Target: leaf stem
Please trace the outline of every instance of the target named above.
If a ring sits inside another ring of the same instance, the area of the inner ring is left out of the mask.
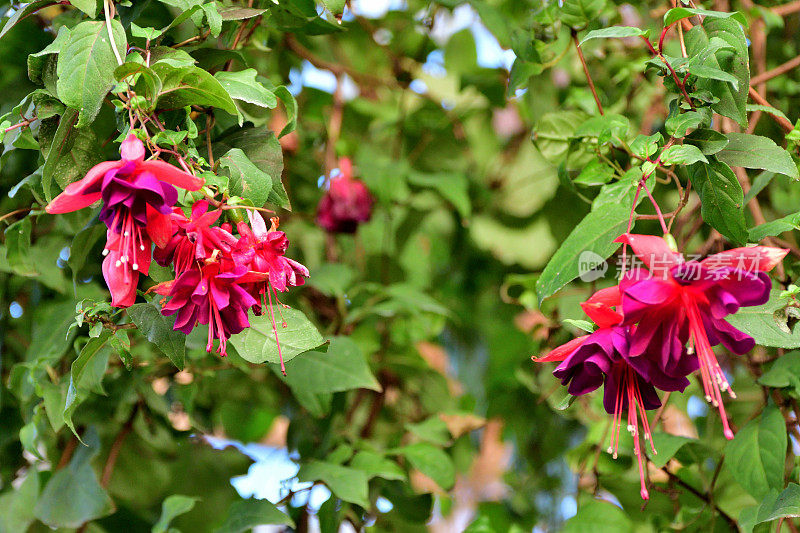
[[[572,32],[572,38],[585,75],[589,86],[599,111],[600,115],[604,115],[604,110],[598,95],[584,56],[577,37],[577,33],[574,29]]]

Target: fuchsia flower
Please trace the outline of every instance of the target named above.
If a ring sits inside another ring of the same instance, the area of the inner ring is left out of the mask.
[[[265,274],[263,279],[247,285],[247,289],[257,302],[254,308],[254,313],[259,316],[262,312],[262,306],[268,305],[274,333],[277,341],[277,327],[272,302],[272,295],[278,302],[277,291],[285,292],[291,286],[302,286],[310,273],[305,266],[285,256],[289,243],[284,232],[277,230],[277,218],[272,218],[272,227],[268,231],[263,217],[256,211],[248,210],[249,226],[243,221],[237,225],[240,237],[231,254],[234,264],[247,267],[253,272]],[[286,374],[279,341],[277,347],[282,373]]]
[[[184,271],[173,281],[156,286],[156,292],[171,298],[162,308],[163,315],[176,315],[174,329],[189,334],[197,323],[209,325],[207,351],[212,352],[214,339],[220,340],[217,352],[223,356],[227,355],[226,349],[227,339],[233,334],[241,332],[244,328],[249,327],[248,310],[258,302],[240,284],[262,277],[248,272],[246,267],[239,266],[227,271],[222,269],[219,262],[209,262],[200,269],[195,268]]]
[[[187,218],[180,208],[174,208],[170,218],[172,226],[172,235],[168,242],[154,251],[153,256],[160,265],[167,266],[172,263],[177,275],[191,268],[195,263],[211,257],[215,249],[225,254],[229,253],[238,240],[230,232],[218,226],[211,226],[219,220],[222,210],[208,211],[209,203],[204,200],[193,203],[191,211],[191,217]]]
[[[713,255],[701,261],[684,262],[682,256],[672,250],[664,239],[655,236],[624,234],[616,240],[630,245],[637,257],[643,261],[649,270],[633,269],[622,279],[624,325],[636,324],[630,343],[631,356],[649,358],[668,376],[682,377],[696,369],[700,369],[706,400],[719,409],[726,438],[733,439],[720,393],[727,390],[731,397],[735,397],[711,347],[721,343],[735,353],[742,354],[754,348],[754,340],[725,321],[725,317],[738,311],[740,307],[759,305],[768,301],[771,284],[766,273],[781,261],[789,250],[761,246],[739,248]],[[682,349],[689,342],[689,350]]]
[[[617,456],[623,412],[627,413],[627,429],[633,437],[635,454],[639,464],[641,495],[644,500],[650,498],[645,483],[641,444],[639,440],[640,421],[645,441],[650,441],[651,450],[656,454],[647,417],[646,411],[660,407],[661,403],[655,387],[669,391],[684,390],[688,383],[685,377],[674,378],[662,372],[645,358],[631,358],[629,347],[632,328],[622,325],[623,317],[616,309],[620,307],[621,297],[619,287],[615,286],[599,291],[581,305],[584,311],[599,327],[593,333],[579,337],[552,351],[543,358],[534,359],[538,362],[562,361],[553,373],[568,389],[569,393],[578,396],[595,390],[604,384],[604,408],[613,418],[610,452]]]
[[[352,177],[352,164],[349,158],[342,158],[339,163],[340,174],[330,180],[329,189],[321,199],[318,207],[317,222],[321,227],[332,233],[355,233],[359,224],[369,221],[371,217],[373,198],[363,182]]]
[[[121,160],[103,162],[93,167],[83,179],[71,184],[46,207],[47,212],[53,214],[70,212],[87,207],[99,200],[103,201],[100,218],[108,227],[107,244],[104,250],[103,273],[112,296],[112,306],[127,307],[134,303],[139,273],[148,274],[151,254],[151,241],[163,247],[173,234],[169,217],[177,198],[176,186],[192,191],[200,189],[205,182],[202,178],[194,176],[160,160],[144,160],[145,152],[144,145],[131,133],[120,146]]]

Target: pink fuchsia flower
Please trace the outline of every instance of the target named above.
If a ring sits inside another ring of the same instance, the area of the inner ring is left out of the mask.
[[[329,189],[321,199],[318,207],[317,222],[324,229],[333,233],[355,233],[359,225],[370,220],[372,211],[373,198],[369,191],[362,181],[353,178],[352,163],[348,158],[342,158],[339,163],[340,174],[330,180]]]
[[[782,260],[788,250],[762,246],[739,248],[713,255],[701,261],[685,262],[681,255],[672,250],[664,239],[653,236],[625,234],[616,240],[630,245],[636,255],[647,266],[647,270],[638,268],[627,273],[622,281],[624,325],[636,324],[631,340],[630,351],[632,356],[647,356],[666,374],[675,377],[684,377],[696,369],[700,369],[706,400],[719,409],[726,438],[733,439],[720,393],[727,391],[735,397],[711,347],[721,343],[734,353],[742,354],[754,348],[754,340],[725,321],[725,317],[738,311],[740,307],[759,305],[768,301],[771,284],[767,272]],[[689,350],[683,349],[688,341]]]
[[[178,275],[175,280],[156,286],[155,291],[170,298],[161,311],[165,316],[176,315],[174,329],[189,334],[197,323],[209,325],[207,351],[211,353],[215,338],[220,342],[217,351],[223,356],[227,356],[226,347],[228,338],[249,326],[248,310],[258,302],[240,284],[260,279],[260,275],[249,273],[245,266],[237,266],[230,270],[223,270],[219,262],[209,262],[200,268],[187,270]]]
[[[243,221],[237,225],[240,237],[231,253],[232,259],[236,265],[246,266],[252,272],[264,274],[264,279],[247,285],[247,289],[258,302],[254,307],[254,313],[259,316],[262,312],[262,306],[268,306],[273,329],[276,339],[277,347],[282,373],[286,375],[285,367],[278,335],[272,299],[273,295],[280,306],[276,291],[284,292],[291,286],[302,286],[310,273],[305,266],[285,256],[289,242],[284,232],[277,230],[278,219],[273,217],[271,227],[268,231],[263,217],[256,211],[248,210],[249,226]]]
[[[208,211],[209,203],[204,200],[193,203],[191,211],[191,217],[187,218],[179,207],[174,209],[170,217],[172,228],[172,236],[164,246],[156,248],[153,255],[157,262],[163,266],[174,265],[176,275],[195,266],[197,262],[211,257],[215,250],[219,250],[223,254],[229,254],[238,240],[227,230],[219,226],[213,226],[221,216],[222,210]]]
[[[634,450],[639,466],[642,499],[649,499],[644,477],[644,465],[639,435],[641,426],[645,441],[650,441],[651,451],[655,452],[646,411],[660,407],[661,403],[655,387],[670,391],[684,390],[688,383],[685,378],[675,379],[667,376],[656,367],[640,360],[635,360],[629,355],[630,328],[619,324],[624,320],[617,310],[620,303],[620,288],[616,286],[599,291],[582,304],[584,312],[600,326],[595,332],[575,339],[556,349],[536,361],[562,361],[553,374],[567,387],[570,394],[577,396],[591,392],[604,385],[604,408],[613,418],[610,451],[616,459],[619,445],[619,435],[623,414],[626,413],[627,430],[633,435]]]
[[[135,286],[145,261],[149,266],[151,241],[160,246],[164,246],[172,235],[169,216],[177,199],[176,186],[193,191],[202,187],[204,180],[159,160],[144,160],[145,152],[144,145],[131,133],[120,146],[121,160],[103,162],[93,167],[83,179],[71,184],[46,207],[47,212],[53,214],[71,212],[88,206],[99,200],[103,201],[100,218],[109,228],[109,239],[103,255],[114,256],[104,261],[103,269],[105,278],[112,296],[112,305],[123,307],[131,305],[135,298]]]

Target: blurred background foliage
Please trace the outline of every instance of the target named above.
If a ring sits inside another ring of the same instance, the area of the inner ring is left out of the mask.
[[[281,503],[300,531],[366,527],[376,531],[506,531],[590,531],[727,530],[720,508],[731,515],[756,502],[736,481],[736,471],[718,467],[725,442],[696,387],[669,402],[662,421],[663,431],[701,440],[663,442],[679,451],[680,471],[653,468],[650,475],[660,486],[642,512],[636,471],[629,453],[615,461],[602,451],[608,425],[598,394],[580,398],[569,409],[551,368],[534,366],[530,357],[579,333],[562,320],[582,317],[577,303],[590,294],[586,284],[574,284],[538,307],[534,290],[537,273],[588,210],[598,188],[569,182],[590,159],[570,159],[571,168],[559,168],[573,130],[597,110],[572,42],[572,28],[593,29],[619,24],[659,30],[669,2],[624,3],[607,0],[450,0],[256,1],[254,7],[268,10],[236,54],[228,53],[240,22],[226,21],[218,38],[207,36],[205,21],[190,19],[168,32],[161,44],[172,45],[206,34],[185,47],[208,70],[229,60],[256,69],[265,86],[288,85],[298,104],[296,131],[281,138],[283,177],[293,210],[278,212],[293,256],[312,270],[308,285],[291,291],[285,302],[303,311],[327,337],[348,336],[331,344],[346,357],[364,358],[369,369],[345,366],[342,378],[294,360],[281,379],[273,365],[249,365],[233,352],[225,361],[205,353],[202,331],[187,337],[186,366],[181,372],[140,336],[131,335],[131,370],[112,351],[96,372],[95,386],[72,418],[87,447],[77,442],[62,421],[47,416],[65,402],[70,365],[86,341],[87,326],[67,332],[79,300],[104,300],[97,244],[82,265],[69,262],[72,239],[92,215],[88,213],[38,217],[33,225],[32,272],[22,273],[0,262],[0,531],[41,531],[61,499],[45,490],[67,464],[74,474],[59,496],[82,488],[84,458],[99,477],[110,453],[119,453],[107,486],[59,527],[75,530],[91,517],[87,531],[149,531],[168,508],[189,507],[172,524],[181,531],[241,530],[223,522],[236,514],[236,503],[252,495]],[[668,107],[660,77],[644,68],[649,55],[638,41],[618,40],[586,44],[587,63],[607,111],[625,115],[642,134],[663,130]],[[86,14],[68,5],[51,5],[22,21],[0,39],[0,111],[8,112],[37,86],[28,81],[28,56],[50,44],[60,26],[74,27]],[[372,219],[354,235],[329,236],[313,223],[324,175],[334,170],[337,156],[348,156],[377,200]],[[777,2],[710,2],[708,8],[743,10],[765,39],[764,71],[800,55],[799,15],[781,12]],[[16,186],[40,167],[38,144],[7,140],[0,161],[0,215],[31,205],[31,191]],[[165,27],[181,12],[181,1],[137,0],[117,3],[123,26]],[[779,175],[762,192],[768,220],[796,212],[799,191]],[[732,419],[743,425],[763,399],[751,374],[738,368],[734,377],[740,401],[730,406]],[[769,102],[796,121],[800,78],[793,72],[769,81]],[[291,118],[285,111],[244,107],[249,122],[279,132]],[[772,121],[761,119],[755,131],[780,140],[783,133]],[[109,136],[114,112],[108,104],[94,127]],[[685,487],[712,488],[713,505]],[[218,117],[217,131],[236,126],[234,117]],[[677,203],[675,191],[656,192],[667,203]],[[114,159],[115,144],[106,142],[103,156]],[[198,498],[179,501],[163,502],[175,493]],[[698,246],[709,234],[705,228],[693,240]]]

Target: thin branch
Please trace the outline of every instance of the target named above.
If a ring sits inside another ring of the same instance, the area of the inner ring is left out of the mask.
[[[572,38],[585,75],[589,86],[599,111],[600,115],[604,115],[604,111],[595,86],[590,74],[586,61],[578,40],[577,33],[574,29],[572,32]]]
[[[800,56],[796,56],[796,57],[772,69],[754,76],[750,81],[750,86],[757,86],[792,70],[800,66]]]
[[[777,15],[783,17],[799,12],[800,12],[800,0],[797,0],[783,5],[778,6],[771,8],[772,12]]]
[[[787,133],[791,132],[794,128],[793,124],[786,118],[769,114],[769,116],[779,124],[784,130]],[[766,106],[770,107],[774,107],[751,86],[749,89],[749,95],[757,104]]]

